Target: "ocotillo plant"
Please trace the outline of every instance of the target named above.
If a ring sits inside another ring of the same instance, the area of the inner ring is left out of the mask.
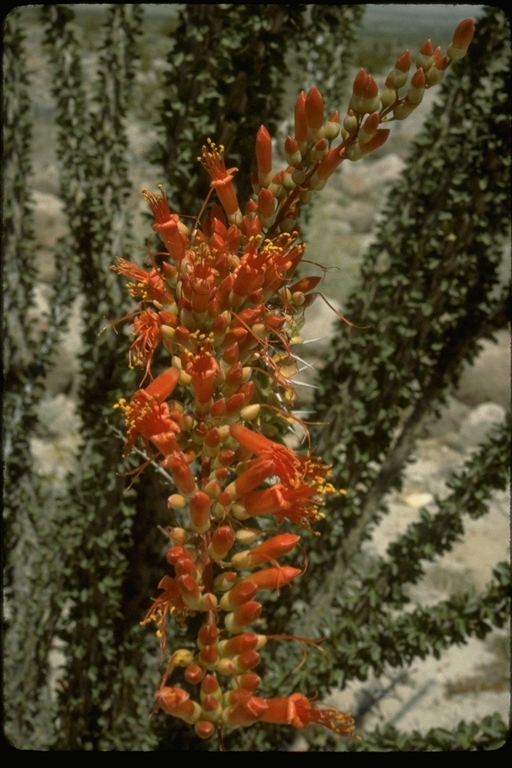
[[[329,483],[329,467],[310,450],[306,425],[292,411],[295,396],[291,374],[300,359],[294,351],[306,307],[313,301],[320,277],[296,278],[306,245],[299,242],[298,211],[346,159],[356,161],[382,146],[390,132],[381,124],[406,119],[421,103],[425,89],[439,83],[451,61],[464,57],[473,35],[474,23],[468,18],[459,24],[445,55],[428,40],[420,49],[413,77],[409,50],[398,58],[381,93],[374,79],[362,69],[355,79],[347,114],[342,124],[338,111],[325,120],[322,96],[315,86],[299,95],[295,107],[295,131],[285,141],[286,166],[275,172],[271,136],[263,125],[256,136],[257,172],[251,180],[255,196],[241,212],[234,184],[235,168],[226,168],[223,149],[209,140],[200,158],[219,200],[204,216],[207,201],[190,228],[170,209],[164,192],[142,192],[155,217],[154,228],[166,248],[150,254],[149,270],[119,258],[113,269],[132,280],[127,287],[139,305],[134,311],[130,365],[144,368],[140,390],[116,404],[127,424],[126,453],[139,441],[145,446],[149,461],[158,461],[176,487],[168,500],[170,514],[167,559],[173,573],[164,575],[158,586],[162,590],[149,609],[145,621],[156,621],[162,653],[167,653],[167,622],[170,617],[184,625],[193,619],[196,647],[173,648],[156,694],[155,708],[193,725],[198,736],[207,740],[217,732],[222,749],[222,730],[265,722],[304,728],[316,722],[344,736],[353,736],[354,724],[350,714],[316,706],[302,692],[266,699],[257,695],[259,650],[270,639],[309,641],[305,638],[259,634],[248,630],[262,615],[261,591],[283,589],[306,568],[306,556],[299,568],[277,562],[299,546],[299,534],[274,530],[285,522],[311,529],[320,518],[323,496],[345,492]],[[153,358],[160,345],[170,355],[165,370],[154,377]],[[283,441],[286,431],[296,443],[301,437],[304,448],[293,448]]]

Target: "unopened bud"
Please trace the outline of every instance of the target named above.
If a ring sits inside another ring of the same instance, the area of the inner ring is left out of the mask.
[[[199,720],[194,727],[195,732],[198,737],[202,739],[207,739],[211,737],[215,732],[215,727],[212,722],[205,720]]]
[[[271,217],[274,213],[276,201],[275,197],[269,189],[262,189],[258,196],[258,207],[263,217],[267,218]]]
[[[203,668],[196,664],[190,664],[185,670],[184,675],[185,679],[191,684],[197,685],[203,679],[205,672]]]
[[[343,125],[344,129],[350,134],[354,133],[357,129],[358,125],[358,120],[354,114],[353,110],[349,110],[348,115],[344,118]]]
[[[215,669],[219,658],[218,650],[212,645],[204,645],[201,649],[198,655],[198,659],[201,665],[207,669],[211,670]]]
[[[260,404],[252,404],[254,405],[249,405],[243,408],[240,412],[240,416],[242,420],[247,421],[251,421],[259,415],[261,408]]]
[[[307,142],[308,136],[308,124],[307,122],[305,105],[306,101],[306,96],[305,92],[301,92],[296,101],[294,111],[295,137],[300,149],[300,144]]]
[[[209,553],[213,560],[223,560],[226,556],[233,545],[235,540],[235,535],[232,529],[228,526],[220,526],[213,532],[211,543],[209,547]]]
[[[262,176],[264,181],[272,171],[272,140],[268,131],[265,126],[262,125],[258,131],[256,139],[256,157],[258,169],[258,177]],[[259,184],[262,184],[261,179]]]
[[[186,498],[180,494],[173,494],[168,497],[167,504],[168,504],[168,508],[176,510],[180,510],[184,508],[186,504]]]
[[[435,66],[435,65],[430,68],[426,74],[426,86],[431,87],[437,85],[442,81],[445,72]]]
[[[242,546],[246,546],[251,544],[262,536],[262,531],[258,529],[241,528],[237,531],[235,535],[236,539]]]
[[[204,534],[210,527],[210,511],[211,501],[209,496],[204,491],[198,491],[191,496],[190,501],[191,525],[192,529],[195,533]]]
[[[422,69],[418,69],[412,79],[406,98],[408,103],[415,104],[419,104],[423,98],[426,81],[425,73]]]
[[[222,597],[219,604],[222,609],[228,611],[232,611],[238,606],[252,599],[256,594],[258,590],[258,586],[256,584],[249,581],[242,581],[227,592]]]
[[[329,118],[325,125],[325,139],[330,142],[337,138],[340,132],[340,119],[339,112],[335,111]]]
[[[238,577],[237,573],[233,571],[227,571],[220,574],[215,578],[214,583],[214,589],[221,592],[226,591],[232,588],[235,582]]]
[[[326,140],[323,138],[317,141],[308,154],[308,159],[312,162],[319,162],[324,156],[327,150],[328,145]]]
[[[232,634],[237,634],[242,631],[245,627],[256,621],[260,614],[262,609],[261,603],[254,601],[249,601],[244,603],[237,608],[232,613],[228,613],[225,618],[225,628]]]
[[[285,141],[285,152],[287,161],[290,166],[294,166],[302,160],[302,156],[297,142],[294,138],[288,135]]]
[[[416,61],[416,67],[422,69],[426,72],[431,68],[434,62],[434,57],[433,55],[434,51],[432,42],[429,38],[423,45],[420,49]]]
[[[466,18],[459,23],[454,33],[452,40],[452,44],[456,49],[463,50],[467,50],[473,38],[475,26],[472,18]],[[449,58],[455,58],[448,54]]]
[[[393,88],[387,87],[380,94],[382,106],[385,109],[390,106],[395,102],[396,98],[396,92]]]
[[[360,144],[365,144],[369,142],[372,138],[376,131],[380,123],[380,118],[378,113],[374,112],[366,118],[364,125],[360,129],[358,133],[358,140]]]
[[[302,165],[302,163],[298,163],[292,173],[292,179],[295,185],[301,185],[305,178],[306,173]]]
[[[308,133],[308,138],[313,141],[322,138],[324,131],[324,115],[323,98],[321,94],[315,86],[308,91],[305,102],[305,110]]]

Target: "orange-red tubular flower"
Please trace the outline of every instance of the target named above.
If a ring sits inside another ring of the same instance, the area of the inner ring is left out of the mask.
[[[256,156],[258,171],[262,176],[266,176],[272,172],[272,139],[266,127],[262,125],[259,129],[256,138]]]
[[[163,687],[158,690],[156,694],[156,707],[162,709],[173,716],[183,720],[189,724],[195,724],[199,719],[201,712],[201,708],[199,704],[191,700],[189,694],[182,689],[174,687]]]
[[[289,566],[278,566],[257,571],[250,576],[243,580],[240,584],[249,583],[256,585],[258,590],[265,589],[277,589],[289,583],[301,573],[301,569],[296,568]]]
[[[324,118],[324,109],[323,98],[321,94],[315,86],[312,86],[307,94],[305,102],[305,109],[307,126],[313,133],[319,130],[323,126]]]
[[[149,272],[138,266],[124,259],[118,257],[115,264],[111,269],[121,275],[128,277],[137,281],[135,284],[128,283],[127,288],[130,294],[139,301],[153,301],[162,304],[169,304],[174,301],[174,297],[170,291],[166,288],[162,277],[158,271],[153,268]]]
[[[276,559],[290,552],[296,545],[300,539],[300,535],[285,533],[274,536],[249,550],[237,553],[231,559],[232,566],[237,569],[250,569],[256,566]]]
[[[146,440],[151,440],[164,454],[167,449],[177,450],[177,444],[173,435],[180,431],[179,426],[170,417],[170,410],[167,404],[163,402],[171,393],[177,384],[180,377],[180,371],[173,366],[157,377],[144,389],[138,390],[128,404],[125,399],[121,399],[116,405],[121,411],[128,426],[128,430],[125,445],[125,454],[129,453],[139,434]]]
[[[271,458],[252,461],[247,469],[231,484],[225,490],[232,495],[239,496],[248,493],[253,490],[265,480],[275,474],[275,464]]]
[[[225,709],[222,716],[223,723],[228,727],[248,726],[262,719],[262,716],[267,709],[267,704],[265,700],[259,697],[253,695],[251,691],[242,689],[239,691],[234,691],[233,694],[239,694],[233,697],[238,699],[233,705]]]
[[[242,498],[247,515],[254,516],[268,514],[276,515],[276,519],[279,525],[286,519],[304,527],[308,528],[323,516],[318,509],[318,490],[312,485],[302,483],[293,487],[289,487],[282,484],[276,484],[266,489],[249,493]]]
[[[308,478],[313,480],[318,487],[329,473],[329,466],[315,462],[311,457],[300,456],[290,449],[274,442],[258,432],[251,430],[239,423],[230,425],[230,433],[239,443],[256,454],[260,459],[273,462],[275,466],[275,472],[286,486],[299,488]],[[237,492],[246,493],[249,491],[240,491],[238,486]],[[242,480],[242,474],[238,480]],[[253,489],[258,486],[254,484]]]
[[[197,533],[205,533],[210,527],[210,511],[211,501],[207,494],[202,491],[198,491],[192,495],[190,501],[190,509],[192,524],[192,529]]]
[[[171,367],[155,378],[144,390],[146,395],[157,398],[160,403],[167,399],[178,383],[181,373],[179,369],[174,367]]]
[[[169,325],[173,326],[176,322],[176,316],[169,312],[162,311],[158,313],[151,309],[147,308],[134,318],[133,327],[133,331],[136,337],[130,348],[129,355],[129,366],[132,367],[145,364],[148,372],[152,357],[158,345],[162,338],[162,325]]]
[[[312,723],[322,725],[343,736],[353,736],[355,726],[353,718],[347,713],[339,712],[334,709],[315,709],[307,698],[299,692],[285,698],[266,699],[267,708],[260,717],[260,721],[285,725],[291,725],[302,730]]]
[[[211,185],[216,191],[220,201],[229,218],[239,213],[239,207],[233,183],[233,173],[237,171],[237,168],[226,169],[225,163],[223,157],[224,149],[221,145],[218,150],[216,145],[209,140],[209,148],[203,146],[201,162],[212,179]]]
[[[153,225],[153,229],[159,232],[171,256],[176,260],[181,260],[185,252],[185,248],[188,243],[188,238],[184,235],[188,232],[186,226],[181,223],[178,214],[171,214],[166,198],[164,194],[154,193],[149,192],[143,188],[142,194],[152,211],[156,221]]]
[[[220,370],[218,362],[207,349],[202,349],[195,355],[185,353],[185,371],[192,377],[192,382],[196,399],[200,404],[206,404],[211,401],[215,385],[215,379],[219,374]]]
[[[242,631],[245,627],[256,621],[260,614],[263,606],[258,602],[251,600],[240,605],[232,612],[227,614],[225,618],[225,628],[232,634],[237,634]]]
[[[187,495],[194,493],[197,489],[195,479],[182,452],[177,452],[166,457],[162,463],[162,466],[170,471],[176,486],[180,493]]]
[[[325,180],[340,166],[344,158],[344,148],[334,147],[323,157],[316,171],[319,180]]]

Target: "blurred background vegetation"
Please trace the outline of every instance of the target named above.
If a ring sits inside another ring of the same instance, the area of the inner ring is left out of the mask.
[[[196,215],[208,185],[195,160],[207,136],[225,144],[229,161],[240,168],[240,198],[248,199],[254,137],[261,122],[283,137],[297,91],[314,83],[323,91],[328,110],[343,109],[354,71],[360,66],[383,78],[405,45],[413,49],[430,36],[445,47],[464,8],[449,6],[444,20],[400,6],[386,15],[375,6],[316,5],[202,5],[118,6],[56,5],[11,11],[4,24],[4,361],[5,671],[6,735],[18,749],[171,750],[216,748],[195,738],[183,723],[159,716],[148,718],[160,670],[153,628],[139,626],[166,565],[159,525],[166,525],[168,488],[150,467],[130,489],[112,404],[139,384],[125,362],[130,339],[124,329],[104,326],[129,312],[130,304],[110,267],[118,255],[144,262],[150,220],[142,214],[139,188],[163,183],[176,211]],[[331,506],[320,538],[304,537],[310,566],[299,586],[269,600],[265,616],[267,629],[324,639],[325,657],[312,652],[293,679],[294,654],[289,645],[270,644],[264,654],[262,696],[298,690],[322,697],[391,674],[390,690],[415,662],[503,626],[508,617],[508,566],[496,563],[493,580],[477,594],[463,586],[433,605],[416,605],[408,596],[431,562],[443,556],[464,534],[467,519],[485,516],[494,490],[507,488],[509,459],[508,425],[496,429],[448,482],[449,494],[392,540],[384,556],[369,555],[364,543],[372,539],[425,426],[456,386],[464,363],[474,359],[481,343],[506,325],[503,243],[509,228],[509,42],[506,19],[496,8],[476,9],[480,25],[467,59],[454,66],[423,129],[419,122],[395,126],[391,147],[407,164],[391,191],[372,245],[362,257],[360,239],[335,227],[352,191],[338,182],[320,196],[304,229],[313,259],[339,268],[326,279],[326,291],[364,331],[350,335],[340,325],[323,360],[309,418],[330,425],[313,436],[348,498]],[[364,717],[386,693],[383,685],[353,705],[363,741],[348,744],[311,727],[305,734],[308,750],[493,749],[503,741],[508,727],[498,714],[454,727],[401,733],[392,725],[365,730]],[[295,742],[292,729],[261,725],[227,735],[228,749],[285,750]],[[60,452],[44,465],[50,439],[60,433]],[[382,189],[377,180],[371,205],[381,208]],[[186,630],[175,627],[176,643],[190,643]]]

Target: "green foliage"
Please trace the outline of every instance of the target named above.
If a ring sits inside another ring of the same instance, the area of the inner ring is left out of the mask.
[[[3,490],[5,561],[4,583],[5,677],[4,695],[10,703],[5,733],[15,741],[18,734],[26,734],[36,749],[45,743],[45,729],[50,728],[48,682],[48,653],[55,635],[55,596],[59,588],[59,577],[48,555],[53,542],[48,518],[40,513],[49,499],[34,472],[29,440],[37,428],[36,407],[43,391],[42,378],[49,364],[62,325],[56,315],[49,320],[47,329],[35,323],[32,309],[36,268],[34,255],[32,201],[28,180],[31,171],[30,154],[32,133],[27,71],[25,65],[25,39],[19,10],[15,10],[6,18],[4,29],[4,130],[3,186],[4,200],[3,240],[4,358],[4,483]]]
[[[335,751],[363,751],[374,752],[401,751],[408,752],[443,751],[447,752],[456,751],[492,751],[500,748],[504,745],[508,735],[508,728],[497,713],[484,718],[480,723],[473,723],[460,722],[454,730],[450,731],[440,728],[434,728],[423,734],[417,731],[407,734],[399,732],[394,726],[386,725],[381,729],[377,728],[374,732],[365,734],[364,742],[350,742],[339,739],[334,746]]]
[[[18,746],[31,749],[92,750],[208,749],[180,721],[148,718],[160,672],[154,632],[139,626],[163,571],[162,540],[157,525],[167,525],[166,489],[156,473],[149,472],[126,494],[119,439],[112,433],[112,403],[137,385],[126,368],[127,336],[100,329],[128,311],[117,277],[108,269],[117,255],[129,256],[130,217],[127,125],[137,66],[137,44],[142,22],[141,6],[120,4],[107,8],[95,76],[89,85],[70,7],[54,5],[41,10],[56,111],[61,192],[69,230],[57,246],[55,290],[43,329],[33,321],[35,267],[30,182],[31,117],[21,11],[9,13],[4,30],[4,187],[5,501],[7,542],[5,695],[8,706],[7,736]],[[360,326],[371,326],[350,336],[341,328],[321,377],[317,419],[330,425],[316,440],[318,451],[333,463],[337,484],[347,488],[346,504],[332,503],[322,537],[304,542],[310,558],[307,579],[271,598],[266,616],[271,631],[326,637],[325,656],[313,650],[292,681],[289,643],[269,643],[264,654],[262,695],[282,695],[293,686],[308,694],[403,666],[504,625],[508,614],[508,569],[501,563],[482,595],[466,591],[431,607],[405,611],[407,587],[421,579],[424,563],[441,556],[464,534],[464,514],[474,519],[486,513],[492,490],[505,487],[509,465],[507,428],[497,430],[449,483],[450,494],[389,546],[387,554],[360,568],[360,546],[385,511],[385,493],[397,486],[426,416],[437,410],[459,375],[463,361],[474,358],[479,341],[503,325],[506,311],[498,276],[502,236],[509,220],[507,124],[508,64],[504,16],[491,7],[479,26],[473,47],[443,87],[440,101],[417,141],[403,179],[391,193],[380,231],[363,264],[362,281],[346,313]],[[264,5],[181,6],[162,86],[160,162],[172,204],[182,213],[198,213],[208,185],[195,160],[207,136],[224,145],[242,185],[252,169],[254,134],[262,122],[273,131],[283,115],[283,101],[293,66],[305,71],[303,87],[319,76],[329,109],[339,107],[348,58],[362,6]],[[37,427],[36,409],[73,301],[79,297],[83,324],[79,410],[83,426],[76,470],[61,493],[43,486],[34,474],[29,442]],[[307,734],[311,750],[440,750],[495,749],[507,731],[498,715],[449,731],[403,734],[390,726],[365,735],[361,744]],[[227,735],[227,749],[276,749],[295,737],[289,730],[263,725]],[[242,202],[251,194],[249,183],[239,189]],[[64,655],[58,670],[52,656],[57,650]]]

